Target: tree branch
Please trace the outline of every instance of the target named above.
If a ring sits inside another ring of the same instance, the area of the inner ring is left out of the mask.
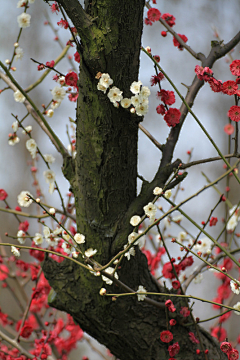
[[[151,134],[152,133],[149,133],[147,129],[143,127],[143,126],[140,122],[139,125],[138,125],[141,130],[153,143],[160,151],[163,151],[163,145],[158,142]]]
[[[186,164],[182,164],[181,167],[181,169],[185,169],[193,166],[201,164],[215,161],[222,160],[222,158],[220,157],[211,157],[213,158],[208,158],[195,161],[190,162]],[[232,158],[234,157],[239,158],[240,156],[240,154],[227,154],[229,155],[224,155],[225,158]]]

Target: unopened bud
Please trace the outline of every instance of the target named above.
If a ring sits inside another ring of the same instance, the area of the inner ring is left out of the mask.
[[[102,296],[106,294],[106,289],[105,288],[101,288],[99,292],[100,295]]]

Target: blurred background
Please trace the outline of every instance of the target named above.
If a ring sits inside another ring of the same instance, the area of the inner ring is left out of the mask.
[[[170,13],[176,17],[175,31],[188,37],[188,43],[195,52],[201,52],[207,56],[211,49],[211,40],[215,40],[215,31],[226,44],[239,30],[240,1],[202,0],[197,1],[185,0],[158,0],[156,6],[162,13]],[[8,146],[8,134],[12,132],[11,126],[14,121],[11,112],[21,118],[27,113],[23,104],[15,103],[11,89],[0,93],[0,127],[0,188],[7,190],[9,204],[13,209],[17,204],[17,196],[23,189],[34,193],[33,180],[29,166],[31,158],[25,145],[27,136],[18,131],[20,142],[14,146]],[[24,52],[23,59],[12,63],[18,70],[12,74],[22,87],[26,88],[37,80],[41,74],[37,70],[37,64],[33,63],[30,58],[45,63],[54,59],[59,55],[61,49],[50,26],[43,25],[49,16],[64,46],[70,37],[68,31],[58,27],[56,23],[60,20],[61,15],[51,14],[50,7],[41,0],[36,0],[27,11],[31,16],[31,26],[23,30],[19,43]],[[188,92],[185,85],[190,86],[195,75],[194,68],[198,63],[186,50],[180,51],[174,47],[171,34],[164,38],[160,34],[164,29],[160,23],[154,23],[152,27],[144,25],[142,47],[150,46],[154,55],[160,55],[160,64],[184,96]],[[223,129],[228,122],[227,112],[234,103],[233,97],[212,92],[207,83],[200,91],[194,103],[193,110],[224,154],[228,154],[228,136]],[[216,156],[216,151],[192,117],[188,115],[181,132],[180,138],[175,151],[175,159],[179,158],[185,163],[188,158],[187,151],[192,150],[191,161]],[[1,0],[2,15],[0,25],[0,58],[2,62],[12,57],[19,30],[17,16],[22,13],[22,9],[17,8],[17,0]],[[181,185],[184,191],[179,191],[176,202],[180,201],[194,193],[207,183],[201,172],[205,173],[212,181],[223,173],[223,161],[211,163],[188,169],[188,176]],[[139,133],[139,174],[149,181],[154,177],[161,158],[161,153],[140,130]],[[69,192],[69,185],[61,173],[62,160],[45,134],[29,115],[24,124],[33,126],[32,134],[43,154],[51,154],[57,159],[52,166],[57,175],[57,181],[64,197]],[[183,210],[199,224],[206,219],[220,197],[214,189],[210,189],[183,206]],[[160,103],[156,96],[158,87],[151,87],[150,106],[148,114],[144,118],[143,125],[160,143],[164,143],[170,130],[161,116],[157,114],[155,109]],[[76,103],[70,102],[66,97],[52,118],[48,118],[49,124],[67,147],[69,142],[66,132],[66,123],[70,126],[69,117],[75,119],[75,111]],[[213,274],[209,273],[203,279],[201,285],[191,284],[187,292],[210,299],[216,296],[216,290],[220,283]],[[42,84],[33,90],[30,95],[35,104],[41,109],[41,104],[47,105],[51,99],[50,89],[57,86],[50,73]],[[0,225],[2,241],[7,242],[4,232],[15,235],[18,227],[17,221],[6,213],[0,212]],[[214,76],[223,81],[235,79],[229,71],[230,57],[226,56],[218,61],[213,68]],[[150,59],[142,52],[139,79],[143,84],[150,87],[150,79],[155,72]],[[43,177],[45,166],[41,160],[38,163],[38,178],[48,203],[59,208],[59,197],[57,192],[49,196],[48,186]],[[224,324],[230,340],[238,337],[237,316],[232,315],[231,323]],[[213,314],[211,306],[198,302],[194,309],[194,314],[202,318],[203,310],[205,319]],[[231,177],[229,199],[233,205],[239,202],[240,195],[235,180]],[[207,230],[214,236],[218,235],[222,227],[221,219],[225,214],[223,205],[213,214],[219,218],[218,225]],[[73,67],[66,57],[56,66],[59,71],[65,73]],[[86,355],[87,343],[81,342],[77,351],[72,352],[71,359],[75,358],[76,354]],[[181,223],[195,236],[199,233],[186,219]],[[231,54],[233,59],[239,59],[239,44]],[[41,229],[35,229],[37,223],[30,223],[29,231],[33,234]],[[174,224],[169,232],[176,237],[179,229]],[[226,184],[225,180],[218,185],[219,190],[224,194]],[[166,90],[172,90],[165,79],[161,86]],[[102,359],[95,353],[90,353],[90,359]],[[168,206],[162,199],[159,204],[167,211]],[[179,108],[181,103],[176,94],[175,107]],[[4,312],[9,303],[1,299]],[[0,79],[0,89],[4,89],[7,85]],[[73,57],[76,48],[71,48],[68,54]],[[169,243],[170,248],[174,255],[175,248]],[[211,321],[204,326],[209,329]],[[79,65],[73,60],[76,70]],[[139,190],[141,185],[140,180],[138,184]]]

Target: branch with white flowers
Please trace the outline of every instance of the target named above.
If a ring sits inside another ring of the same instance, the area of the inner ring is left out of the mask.
[[[3,80],[14,92],[15,93],[19,90],[20,93],[26,98],[23,102],[28,111],[36,121],[52,142],[58,152],[60,152],[63,157],[69,156],[68,152],[67,151],[61,141],[50,127],[45,119],[38,109],[29,97],[25,92],[19,85],[15,80],[7,69],[0,60],[0,65],[7,75],[3,74],[5,73],[0,72],[0,76]]]

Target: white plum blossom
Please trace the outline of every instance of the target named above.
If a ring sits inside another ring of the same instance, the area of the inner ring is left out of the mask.
[[[25,100],[25,98],[23,94],[18,90],[13,93],[15,101],[18,102],[23,103]]]
[[[43,172],[46,182],[49,184],[54,183],[55,179],[55,174],[52,170],[48,169],[49,170],[44,171],[44,174]]]
[[[54,236],[56,236],[62,234],[62,228],[61,227],[57,227],[53,232]]]
[[[148,105],[146,105],[142,103],[138,106],[136,106],[136,114],[139,116],[143,116],[147,114],[148,110]]]
[[[106,294],[106,289],[105,288],[101,288],[99,292],[100,295],[102,296]]]
[[[131,104],[131,99],[125,98],[123,98],[120,103],[123,108],[128,108]]]
[[[132,104],[135,108],[140,105],[142,101],[142,97],[139,95],[135,95],[131,97],[131,102]]]
[[[199,251],[204,254],[210,254],[211,252],[211,248],[212,250],[213,242],[207,237],[203,237],[205,238],[199,239],[200,244],[199,242],[198,244],[198,241],[196,245],[194,245],[194,250]]]
[[[235,231],[233,230],[237,227],[238,223],[238,219],[236,215],[234,213],[234,216],[233,214],[227,223],[227,226],[226,227],[227,231]]]
[[[53,164],[51,163],[55,162],[55,158],[50,154],[45,154],[44,157],[45,161],[49,163],[49,164]]]
[[[27,150],[29,151],[33,159],[37,158],[36,157],[37,151],[37,145],[34,139],[30,138],[32,139],[27,140],[26,145]]]
[[[43,242],[43,238],[42,234],[38,233],[35,233],[35,235],[33,239],[33,242],[37,245],[41,245]]]
[[[131,256],[135,256],[135,251],[134,247],[131,247],[128,252],[125,253],[124,256],[127,257],[127,258],[129,261]],[[128,244],[124,245],[124,251],[128,245],[126,245]]]
[[[21,13],[23,14],[20,14],[17,18],[18,23],[20,28],[25,28],[30,26],[30,23],[31,15],[26,13]]]
[[[141,285],[139,285],[137,292],[138,301],[144,301],[144,299],[148,296],[143,293],[146,293],[146,289]],[[141,294],[142,293],[144,294]]]
[[[138,94],[140,92],[140,88],[142,84],[142,82],[140,81],[136,82],[135,80],[131,85],[130,87],[130,91],[134,94]]]
[[[179,215],[176,216],[171,219],[174,221],[174,222],[179,224],[182,220],[183,218],[183,216],[179,214]]]
[[[32,131],[32,127],[30,124],[28,127],[27,125],[23,131],[22,129],[22,133],[25,134],[30,133]]]
[[[133,215],[135,216],[132,216],[130,220],[130,224],[133,226],[137,226],[141,221],[141,217],[137,215]]]
[[[72,252],[72,257],[74,258],[78,258],[79,252],[75,251]]]
[[[74,235],[74,239],[77,244],[81,244],[85,243],[85,236],[83,234],[77,233]]]
[[[112,280],[103,275],[102,276],[102,280],[106,282],[106,284],[110,285],[114,282]],[[109,268],[105,269],[105,272],[111,275],[113,274],[114,270],[114,268],[112,267],[107,267]],[[118,279],[118,275],[115,271],[114,276],[117,280]]]
[[[14,123],[13,121],[12,128],[14,132],[17,132],[18,128],[18,123],[16,120]]]
[[[26,240],[25,236],[25,232],[23,230],[19,230],[17,233],[17,237],[20,244],[24,244]]]
[[[49,237],[46,237],[46,240],[49,245],[49,246],[54,247],[54,246],[58,245],[59,238],[55,237],[54,234],[51,233]]]
[[[11,246],[11,251],[15,257],[19,257],[20,256],[20,252],[19,251],[15,246]]]
[[[185,272],[181,272],[181,273],[178,278],[181,284],[183,284],[183,283],[187,278],[186,273]]]
[[[237,205],[234,205],[229,211],[229,215],[231,216],[234,212],[236,217],[237,216],[239,222],[240,218],[240,208],[237,208]]]
[[[151,93],[149,88],[146,86],[142,86],[140,93],[141,96],[147,98],[145,97],[149,97]]]
[[[56,88],[55,86],[51,92],[53,99],[54,100],[60,102],[63,100],[66,94],[66,92],[64,88],[62,87],[56,86]]]
[[[54,115],[54,110],[53,109],[49,109],[48,111],[47,109],[46,116],[50,118]]]
[[[230,283],[230,285],[232,292],[238,295],[239,295],[240,291],[240,284],[235,278],[235,281],[231,280]]]
[[[163,241],[162,241],[160,236],[158,233],[155,238],[157,245],[157,246],[161,246],[159,247],[163,246]]]
[[[92,248],[90,248],[85,251],[85,256],[87,257],[91,257],[97,253],[97,249],[92,250],[94,249]]]
[[[172,227],[171,226],[171,218],[168,216],[163,219],[164,225],[168,228]]]
[[[51,234],[49,227],[45,226],[44,225],[43,232],[45,239],[49,238]]]
[[[99,83],[97,85],[97,89],[101,91],[103,91],[104,95],[106,93],[107,89],[107,88]]]
[[[31,197],[32,196],[30,192],[28,191],[23,191],[18,195],[17,199],[18,203],[21,207],[28,207],[32,204],[33,200],[27,196],[28,193]]]
[[[161,195],[163,193],[163,189],[158,187],[155,187],[153,191],[153,194],[156,195]]]
[[[61,86],[65,85],[65,76],[60,76],[57,81],[57,84],[58,82]]]
[[[93,270],[93,267],[91,265],[87,264],[87,266],[89,269],[90,273],[94,275],[95,276],[99,276],[100,273]]]
[[[21,60],[23,56],[23,49],[21,47],[17,47],[15,50],[15,59],[18,60],[20,59]]]
[[[145,206],[143,208],[146,215],[146,217],[147,215],[152,223],[155,220],[155,216],[157,211],[157,209],[156,205],[151,202],[149,203]]]
[[[54,208],[50,208],[49,211],[50,214],[54,216],[56,212],[56,209]]]
[[[29,4],[33,4],[35,1],[36,0],[28,0]]]
[[[67,241],[69,241],[71,238],[69,234],[64,230],[62,230],[62,238]]]
[[[64,251],[64,252],[68,254],[68,255],[72,253],[73,249],[72,245],[65,242],[62,243],[62,248]]]
[[[177,237],[177,241],[181,243],[185,240],[187,240],[187,233],[184,231],[183,231],[179,233]]]
[[[196,284],[198,284],[202,282],[203,278],[203,274],[201,273],[200,273],[196,276],[195,275],[193,282]]]
[[[137,238],[138,234],[139,233],[133,232],[128,236],[128,243],[130,244]]]
[[[116,87],[114,87],[116,86],[112,87],[109,91],[107,95],[109,99],[112,103],[115,103],[121,101],[123,99],[122,92],[121,90]]]
[[[26,5],[26,0],[19,0],[17,4],[17,8],[19,8],[23,6],[25,3]]]
[[[62,101],[58,101],[54,100],[51,104],[51,108],[54,110],[58,108],[60,106],[61,102]]]
[[[15,136],[11,136],[8,141],[8,144],[12,146],[13,146],[18,143],[20,142],[20,140],[18,136],[16,134]]]
[[[240,302],[238,302],[232,307],[237,310],[239,311],[235,311],[233,312],[237,315],[240,315]]]
[[[172,194],[171,190],[167,190],[164,195],[166,199],[169,199],[170,198]]]
[[[111,79],[109,74],[105,73],[103,73],[99,81],[99,84],[106,88],[107,88],[111,85],[113,84],[113,80]]]
[[[238,207],[237,209],[237,205],[234,205],[229,211],[229,216],[231,216],[231,217],[227,223],[226,229],[228,230],[226,231],[234,231],[237,225],[239,220],[240,220],[240,212]]]

